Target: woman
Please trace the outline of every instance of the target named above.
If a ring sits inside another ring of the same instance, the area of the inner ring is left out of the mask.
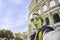
[[[43,20],[41,16],[39,14],[35,13],[31,16],[33,17],[30,19],[32,24],[34,25],[36,31],[34,32],[36,33],[34,39],[32,40],[43,40],[44,39],[43,36],[44,35],[49,32],[55,30],[53,28],[46,25],[43,26]]]
[[[60,40],[60,29],[55,29],[54,31],[48,32],[48,33],[44,35],[43,40]]]
[[[38,28],[39,30],[42,26],[43,22],[43,19],[42,18],[39,14],[36,13],[32,14],[32,16],[30,20],[31,21],[31,25],[34,26],[35,30],[35,34],[36,32],[34,39],[34,40],[38,40],[37,36],[38,34]]]

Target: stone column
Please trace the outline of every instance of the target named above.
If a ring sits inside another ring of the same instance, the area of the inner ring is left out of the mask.
[[[44,17],[43,18],[43,25],[46,25],[46,21]]]
[[[48,14],[49,16],[50,25],[53,26],[54,23],[53,18],[51,14]]]
[[[49,5],[48,1],[46,1],[46,5],[49,10],[50,7],[50,3]]]
[[[41,13],[43,13],[43,6],[41,9]]]
[[[39,14],[41,14],[41,10],[39,8],[38,13]]]
[[[58,0],[54,0],[57,6],[59,4]]]
[[[60,15],[60,6],[58,10],[59,12]]]

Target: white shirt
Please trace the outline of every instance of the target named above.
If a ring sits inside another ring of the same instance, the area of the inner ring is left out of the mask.
[[[43,40],[60,40],[60,29],[56,29],[56,30],[49,32],[48,33],[44,35]]]

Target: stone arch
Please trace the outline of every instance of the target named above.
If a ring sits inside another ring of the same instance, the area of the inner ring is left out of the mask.
[[[58,14],[54,14],[53,19],[54,19],[54,23],[60,22],[60,16]]]
[[[60,0],[57,1],[60,3]]]
[[[52,7],[56,5],[55,1],[53,0],[51,1],[50,2],[50,7]]]
[[[46,17],[46,25],[49,25],[50,24],[49,19],[50,18]]]
[[[47,6],[45,4],[43,7],[43,11],[46,11],[47,10]]]

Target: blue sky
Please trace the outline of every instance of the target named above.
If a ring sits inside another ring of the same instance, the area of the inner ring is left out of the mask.
[[[5,29],[10,30],[15,33],[20,32],[22,32],[27,31],[28,27],[28,7],[31,1],[32,0],[0,0],[0,29]]]

